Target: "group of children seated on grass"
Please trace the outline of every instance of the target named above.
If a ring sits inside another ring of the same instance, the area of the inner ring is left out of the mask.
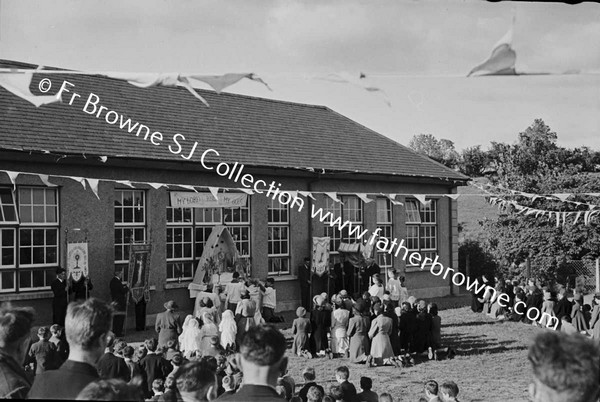
[[[538,326],[555,328],[568,333],[580,333],[600,342],[600,292],[595,292],[591,305],[583,302],[584,298],[582,293],[576,291],[571,295],[563,285],[543,285],[538,281],[531,279],[525,282],[507,280],[497,277],[492,279],[482,275],[481,282],[486,284],[486,290],[473,294],[472,308],[474,312],[482,312],[495,319],[522,322]],[[508,303],[500,303],[499,294],[506,293],[509,299]],[[503,308],[502,304],[509,305]],[[568,298],[572,296],[572,301]]]
[[[358,392],[354,384],[349,381],[350,372],[347,366],[340,366],[335,369],[335,383],[329,386],[327,390],[316,382],[316,376],[315,371],[312,367],[308,367],[303,370],[303,374],[304,384],[298,394],[291,398],[285,398],[289,401],[300,402],[388,402],[401,401],[400,396],[395,396],[388,392],[381,393],[379,394],[372,389],[373,383],[371,378],[363,376],[360,379],[360,392]],[[450,381],[444,382],[440,387],[435,380],[428,380],[424,382],[423,395],[417,402],[456,402],[459,391],[458,387],[455,382]]]
[[[427,354],[428,359],[436,359],[446,356],[452,357],[453,351],[441,348],[441,319],[438,315],[438,305],[406,295],[402,298],[392,297],[392,291],[381,289],[380,296],[370,291],[351,299],[347,291],[342,290],[329,299],[325,293],[313,297],[313,310],[309,317],[305,308],[299,307],[296,312],[297,318],[293,321],[292,330],[294,337],[292,351],[295,355],[307,357],[348,357],[352,363],[365,363],[369,366],[390,365],[398,367],[414,364],[414,357]],[[378,275],[374,275],[374,286],[380,287],[381,282]],[[390,271],[390,279],[395,280],[396,272]]]

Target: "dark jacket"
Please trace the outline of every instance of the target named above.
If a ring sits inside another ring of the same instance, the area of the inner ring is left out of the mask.
[[[0,351],[0,399],[25,399],[32,385],[31,380],[20,364],[15,361],[13,357],[5,354]]]
[[[343,400],[349,402],[359,402],[358,399],[356,389],[354,385],[348,381],[345,381],[340,384],[341,389],[343,393]]]
[[[168,310],[161,313],[157,314],[155,325],[155,329],[158,334],[158,346],[159,348],[167,344],[168,340],[177,340],[182,331],[182,327],[181,320],[179,315],[170,310]]]
[[[74,293],[74,300],[83,300],[90,296],[89,292],[93,289],[93,283],[88,279],[87,286],[83,274],[79,281],[72,280],[71,285],[70,291]],[[86,286],[88,291],[86,293]]]
[[[254,401],[259,402],[278,402],[285,401],[285,399],[277,394],[274,388],[268,386],[254,385],[244,385],[234,394],[224,394],[217,399],[219,401],[229,401],[252,402]]]
[[[317,387],[321,391],[324,396],[325,394],[323,387],[319,385],[315,382],[307,382],[302,388],[299,392],[298,395],[301,399],[304,402],[308,401],[307,400],[307,394],[310,388],[313,386]]]
[[[109,379],[114,378],[121,379],[127,382],[131,379],[130,374],[130,369],[122,358],[116,356],[112,353],[105,353],[99,360],[97,364],[97,370],[100,377],[104,379]]]
[[[115,276],[111,280],[109,286],[112,300],[116,305],[116,309],[119,311],[125,311],[126,307],[126,303],[128,292],[128,287],[122,283],[120,279]]]
[[[36,375],[44,372],[47,370],[53,370],[57,368],[60,363],[56,345],[45,338],[44,340],[40,340],[32,345],[29,351],[29,355],[35,364],[35,371]]]
[[[152,383],[154,380],[159,378],[164,380],[168,376],[172,369],[170,362],[159,355],[153,353],[149,353],[148,355],[141,360],[139,364],[142,369],[146,374],[146,380],[149,392],[152,393]]]
[[[57,370],[47,371],[37,376],[34,381],[28,397],[30,399],[67,399],[74,400],[81,391],[90,383],[100,378],[97,371],[93,366],[85,363],[68,360]]]

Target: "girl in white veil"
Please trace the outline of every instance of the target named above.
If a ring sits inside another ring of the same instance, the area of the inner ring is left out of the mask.
[[[187,325],[180,336],[180,349],[184,356],[184,357],[189,359],[193,353],[200,349],[200,341],[201,341],[199,324],[197,320],[193,317],[189,320],[186,319]]]
[[[237,325],[235,321],[233,312],[230,310],[225,310],[222,315],[221,321],[219,325],[219,330],[221,334],[221,344],[224,349],[230,348],[235,350],[236,343],[235,343],[237,332]]]

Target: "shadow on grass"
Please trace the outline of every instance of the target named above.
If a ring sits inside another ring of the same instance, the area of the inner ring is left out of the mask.
[[[486,354],[491,354],[504,353],[512,351],[518,351],[527,350],[528,347],[512,340],[502,341],[483,335],[476,336],[463,334],[455,334],[455,335],[444,337],[444,345],[452,348],[457,351],[457,356],[468,356]]]
[[[469,326],[477,326],[494,325],[502,322],[500,321],[473,321],[471,322],[463,322],[451,324],[448,324],[442,325],[442,328],[458,327]]]

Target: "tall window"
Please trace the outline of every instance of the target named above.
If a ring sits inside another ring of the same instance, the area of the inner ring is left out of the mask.
[[[386,198],[376,198],[377,208],[377,228],[380,229],[379,233],[379,237],[388,239],[390,243],[393,239],[392,205],[390,200]],[[380,267],[385,268],[383,267],[392,268],[393,266],[393,259],[391,254],[386,251],[377,250],[377,262]]]
[[[236,208],[179,208],[167,207],[167,234],[166,238],[167,250],[167,281],[192,280],[206,243],[214,227],[218,225],[226,225],[233,239],[237,249],[241,257],[250,257],[250,205]]]
[[[290,274],[289,257],[290,242],[289,235],[289,209],[288,205],[282,205],[277,199],[271,199],[268,209],[268,274]]]
[[[426,257],[434,259],[437,252],[437,200],[427,200],[426,206],[416,200],[408,200],[405,202],[406,220],[407,234],[406,238],[407,242],[407,248],[412,252],[419,251],[422,256],[422,260]]]
[[[341,218],[340,225],[344,225],[344,229],[340,230],[338,224],[334,224],[333,227],[329,225],[330,219],[324,220],[324,236],[330,237],[330,250],[331,260],[334,264],[340,262],[340,258],[338,252],[340,242],[351,243],[359,242],[363,239],[356,239],[361,231],[355,230],[350,233],[352,228],[362,227],[362,201],[356,196],[349,195],[339,196],[342,202],[341,204],[327,197],[324,212],[331,212],[334,220],[339,217]],[[345,225],[346,221],[350,223]]]
[[[137,242],[144,242],[146,239],[146,211],[145,192],[142,190],[115,190],[115,197],[114,211],[115,217],[115,266],[124,269],[124,273],[123,280],[127,280],[129,255],[129,244]]]
[[[48,289],[54,276],[53,272],[58,265],[59,233],[58,190],[54,188],[32,187],[23,187],[19,186],[16,201],[11,188],[0,188],[0,292],[16,292]]]

